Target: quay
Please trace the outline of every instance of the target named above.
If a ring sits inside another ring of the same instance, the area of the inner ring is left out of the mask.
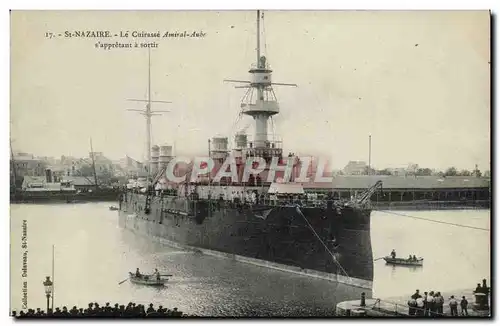
[[[335,312],[336,316],[365,317],[396,317],[419,318],[441,318],[452,317],[451,310],[449,304],[449,298],[453,295],[458,302],[458,318],[483,317],[491,317],[491,311],[490,307],[489,296],[482,293],[475,293],[470,289],[464,289],[460,290],[443,292],[442,294],[445,299],[442,316],[424,316],[410,315],[408,301],[411,296],[403,297],[394,297],[383,299],[369,298],[365,299],[363,293],[361,299],[341,302],[336,305]],[[460,301],[463,295],[468,302],[468,316],[461,316]]]
[[[332,184],[308,183],[303,184],[305,192],[325,193],[332,192],[335,199],[348,199],[364,191],[376,182],[380,180],[383,184],[381,191],[374,192],[370,199],[374,208],[395,210],[402,209],[430,210],[474,208],[490,208],[491,203],[491,179],[487,177],[466,176],[394,176],[372,175],[341,175],[333,177]]]

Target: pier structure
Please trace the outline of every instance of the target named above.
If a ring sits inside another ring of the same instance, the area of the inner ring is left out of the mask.
[[[382,180],[384,189],[373,194],[371,200],[373,206],[381,208],[410,208],[417,208],[424,209],[443,208],[447,205],[456,206],[463,206],[472,205],[486,208],[490,208],[491,194],[491,179],[480,177],[469,177],[457,176],[449,177],[427,176],[408,177],[394,176],[367,175],[363,176],[334,176],[331,183],[303,183],[304,191],[312,193],[325,193],[332,192],[335,199],[348,199],[364,191],[377,180]]]
[[[343,301],[337,304],[335,308],[335,312],[336,316],[371,317],[391,317],[426,318],[423,316],[413,316],[409,314],[409,309],[408,302],[411,296],[403,297],[393,297],[384,299],[376,298],[364,298],[364,292],[358,300]],[[483,306],[479,305],[477,295],[470,289],[464,289],[453,291],[447,291],[442,294],[445,300],[443,307],[443,313],[440,317],[451,317],[451,310],[448,301],[452,294],[458,302],[458,313],[460,314],[460,301],[463,295],[468,302],[468,317],[491,317],[490,305]],[[439,316],[429,316],[428,318],[438,317]],[[459,316],[460,317],[467,318],[467,316]]]

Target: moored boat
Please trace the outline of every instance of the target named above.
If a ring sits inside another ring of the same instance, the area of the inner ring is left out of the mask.
[[[110,205],[109,210],[114,211],[120,210],[119,209],[119,208],[115,206],[111,206]]]
[[[136,277],[135,273],[129,272],[131,282],[137,284],[155,286],[164,286],[164,284],[169,280],[166,278],[162,278],[158,279],[156,276],[148,275],[143,275],[140,277]]]
[[[411,260],[407,258],[393,258],[389,256],[383,257],[387,264],[397,265],[410,266],[423,266],[423,259],[424,258],[420,257],[416,260]]]

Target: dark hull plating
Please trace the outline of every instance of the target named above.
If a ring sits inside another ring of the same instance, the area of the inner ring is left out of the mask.
[[[100,190],[93,192],[76,193],[68,192],[38,192],[30,193],[22,192],[10,193],[10,203],[39,203],[62,202],[94,202],[103,201],[116,202],[119,198],[119,192],[115,190]]]
[[[146,195],[128,193],[120,202],[120,225],[134,231],[182,245],[219,252],[226,255],[241,257],[243,261],[264,265],[269,262],[269,267],[282,269],[337,281],[371,289],[373,277],[373,261],[370,234],[370,211],[346,207],[341,210],[311,207],[301,209],[303,216],[292,206],[278,206],[254,205],[252,209],[232,207],[229,203],[216,203],[211,205],[205,200],[195,201],[177,197],[153,197],[149,214],[145,214]]]

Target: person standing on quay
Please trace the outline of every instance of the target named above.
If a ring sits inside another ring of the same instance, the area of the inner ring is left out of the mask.
[[[467,311],[468,306],[468,302],[465,297],[466,296],[462,296],[462,299],[460,303],[461,309],[461,315],[464,316],[468,316],[468,309]]]
[[[417,306],[416,315],[419,316],[424,316],[424,300],[421,295],[416,300]]]
[[[429,315],[428,311],[429,313],[429,308],[427,299],[428,297],[428,292],[424,292],[423,298],[424,308],[424,316],[428,316]]]
[[[427,303],[429,312],[428,316],[435,316],[436,310],[437,312],[436,305],[436,301],[434,295],[434,291],[431,291],[428,295],[427,299]]]
[[[417,302],[416,299],[411,298],[408,302],[409,309],[408,313],[410,316],[414,316],[416,313]]]
[[[456,299],[455,299],[453,295],[450,298],[449,304],[451,311],[451,316],[458,316],[458,303]]]
[[[440,292],[437,292],[436,296],[436,300],[437,310],[438,315],[442,316],[443,314],[444,299]]]

